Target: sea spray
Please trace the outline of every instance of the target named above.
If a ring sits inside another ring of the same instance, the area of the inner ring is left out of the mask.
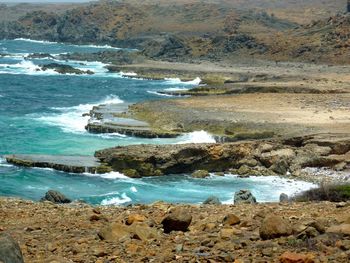
[[[67,132],[76,133],[86,133],[85,127],[87,124],[90,117],[88,116],[83,116],[84,113],[87,113],[95,106],[103,104],[119,104],[124,102],[117,96],[113,95],[109,95],[104,99],[96,103],[92,104],[81,104],[77,106],[69,107],[55,107],[51,108],[52,110],[59,111],[59,113],[53,114],[47,114],[49,115],[33,118],[38,121],[43,122],[50,125],[60,127],[63,131]]]
[[[214,137],[210,134],[208,132],[201,130],[203,131],[196,131],[183,135],[179,138],[180,140],[177,144],[196,143],[216,143],[216,141]]]

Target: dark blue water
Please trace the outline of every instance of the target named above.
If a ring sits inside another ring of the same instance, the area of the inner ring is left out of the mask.
[[[184,83],[178,80],[149,81],[126,78],[118,73],[108,73],[103,64],[96,62],[68,61],[59,61],[52,59],[29,60],[25,57],[32,52],[48,53],[53,55],[70,52],[94,52],[111,48],[105,47],[67,45],[54,43],[14,40],[16,41],[0,41],[0,53],[5,54],[0,59],[0,155],[15,153],[34,153],[80,155],[93,155],[94,151],[113,146],[146,143],[161,144],[168,143],[212,141],[212,137],[204,132],[197,132],[174,139],[142,139],[116,135],[93,135],[86,132],[84,128],[88,119],[81,116],[99,103],[131,103],[153,99],[165,99],[155,92],[160,90],[191,87],[191,83]],[[49,189],[57,189],[74,199],[82,199],[95,204],[147,203],[159,200],[174,202],[197,203],[203,201],[210,193],[218,196],[224,201],[230,202],[235,191],[242,188],[250,188],[261,201],[276,201],[281,192],[293,192],[311,186],[298,182],[290,182],[277,178],[259,178],[241,179],[231,176],[206,179],[193,179],[185,175],[157,178],[129,179],[118,173],[113,173],[100,176],[94,175],[75,175],[43,169],[26,169],[9,165],[0,158],[0,196],[14,196],[37,200]],[[84,70],[88,69],[94,71],[95,75],[61,75],[52,71],[41,72],[38,65],[52,62],[65,63]]]

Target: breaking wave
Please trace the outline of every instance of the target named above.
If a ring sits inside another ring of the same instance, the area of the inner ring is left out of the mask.
[[[104,99],[96,103],[90,104],[81,104],[77,106],[69,107],[53,107],[52,109],[59,112],[59,113],[42,116],[34,119],[45,123],[49,125],[60,127],[63,131],[73,133],[86,133],[85,127],[87,124],[90,116],[81,116],[85,113],[88,113],[93,107],[102,104],[119,104],[124,102],[117,96],[113,95],[109,95]]]

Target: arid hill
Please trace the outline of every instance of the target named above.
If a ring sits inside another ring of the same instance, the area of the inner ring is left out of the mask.
[[[300,0],[268,1],[240,1],[185,1],[179,0],[174,2],[150,0],[140,3],[136,1],[102,1],[88,5],[83,5],[60,13],[41,10],[27,13],[16,21],[4,22],[0,29],[0,38],[10,38],[22,37],[63,42],[111,44],[119,46],[139,48],[149,58],[176,61],[187,61],[195,59],[214,60],[244,58],[250,57],[274,60],[290,60],[320,62],[345,63],[349,62],[349,16],[345,14],[346,1],[334,1],[314,0],[305,2]]]

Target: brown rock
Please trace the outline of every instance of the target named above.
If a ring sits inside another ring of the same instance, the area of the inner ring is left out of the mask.
[[[125,225],[132,225],[134,223],[139,222],[143,222],[147,219],[146,218],[144,215],[136,214],[132,214],[128,216],[125,223],[127,224]]]
[[[237,215],[231,214],[229,214],[225,216],[223,220],[223,224],[226,225],[230,225],[230,226],[238,224],[241,222],[239,218],[240,217],[235,216]]]
[[[314,257],[315,259],[314,255],[310,254],[304,255],[306,254],[299,254],[290,252],[286,252],[281,255],[280,260],[281,263],[313,263],[315,262]]]
[[[328,228],[326,232],[331,233],[344,234],[342,235],[350,236],[350,224],[342,224],[340,225],[335,225]]]
[[[260,237],[265,240],[267,239],[271,239],[276,238],[283,236],[288,236],[292,234],[292,228],[289,222],[283,218],[279,216],[273,215],[268,215],[263,221],[259,230]]]
[[[113,241],[117,241],[124,238],[128,237],[145,241],[156,239],[159,239],[160,236],[156,230],[152,228],[145,224],[140,223],[136,223],[130,226],[128,226],[118,223],[114,223],[104,228],[98,233],[98,235],[102,240]]]
[[[183,232],[187,231],[190,224],[191,224],[192,218],[192,217],[189,211],[185,209],[181,208],[176,208],[169,212],[169,214],[162,220],[161,224],[163,225],[164,231],[165,233],[169,233],[172,231],[183,231]]]

